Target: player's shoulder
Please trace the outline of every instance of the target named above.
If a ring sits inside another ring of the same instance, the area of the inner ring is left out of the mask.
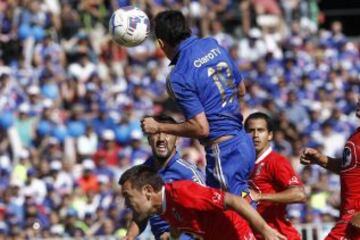
[[[352,142],[357,145],[360,145],[360,127],[358,128],[357,129],[353,134],[350,134],[352,135],[348,138],[347,142]]]
[[[285,165],[290,164],[289,160],[283,155],[273,150],[272,150],[270,154],[267,157],[267,161],[271,166],[280,167],[284,166]]]
[[[195,165],[188,162],[180,158],[175,160],[169,167],[169,168],[177,179],[186,179],[203,184],[204,182],[202,174]]]
[[[171,70],[168,75],[167,80],[173,82],[184,82],[182,81],[186,78],[184,78],[184,73],[181,68],[178,68],[174,66]]]
[[[179,180],[169,183],[167,183],[167,189],[171,190],[172,193],[181,194],[183,194],[189,191],[191,191],[192,186],[197,183],[195,183],[190,180]]]
[[[270,154],[269,153],[269,158],[270,158],[276,161],[276,160],[281,161],[288,161],[288,159],[283,155],[273,150],[272,150]]]

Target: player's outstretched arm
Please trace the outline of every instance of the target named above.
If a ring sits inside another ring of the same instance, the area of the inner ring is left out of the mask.
[[[238,89],[238,93],[239,99],[245,96],[246,92],[246,88],[244,82],[245,81],[241,81],[239,84]]]
[[[257,202],[258,201],[268,201],[272,202],[288,204],[289,203],[300,203],[305,202],[306,198],[306,195],[303,187],[301,186],[292,186],[287,189],[283,191],[275,193],[262,194],[252,190],[250,190],[250,194],[252,199]]]
[[[127,230],[127,232],[126,237],[122,240],[132,240],[136,238],[139,234],[139,228],[138,224],[134,221],[132,221],[129,226]]]
[[[149,134],[154,134],[162,132],[165,133],[180,136],[194,138],[203,138],[208,136],[209,132],[209,125],[205,113],[201,112],[192,118],[182,123],[173,124],[171,123],[160,123],[156,121],[151,117],[145,117],[141,122],[141,126],[144,133]]]
[[[245,200],[241,197],[229,193],[225,193],[224,202],[226,208],[236,211],[240,215],[246,219],[255,230],[262,234],[265,240],[277,240],[288,239],[279,233],[275,230],[270,227],[253,207]]]
[[[300,157],[300,161],[303,165],[307,165],[316,164],[321,166],[333,172],[338,174],[340,173],[341,163],[342,159],[338,158],[332,158],[321,154],[318,150],[311,148],[305,148],[302,152],[302,153]]]
[[[148,222],[148,218],[142,221],[136,221],[136,216],[135,214],[134,219],[129,226],[127,230],[127,232],[126,237],[122,238],[122,240],[132,240],[136,239],[136,237],[144,231],[146,227]]]

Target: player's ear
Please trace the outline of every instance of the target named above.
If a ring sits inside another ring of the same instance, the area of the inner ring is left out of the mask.
[[[150,184],[146,184],[143,188],[146,199],[149,200],[151,199],[152,191],[153,193],[153,188]]]
[[[176,135],[175,138],[175,148],[177,146],[179,139]]]
[[[159,38],[157,38],[156,41],[160,48],[164,48],[165,45],[164,44],[163,40]]]
[[[268,141],[272,141],[273,139],[273,132],[271,131],[269,131],[268,137]]]

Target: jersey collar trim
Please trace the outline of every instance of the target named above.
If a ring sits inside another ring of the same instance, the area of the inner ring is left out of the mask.
[[[164,214],[166,210],[166,201],[165,190],[165,186],[163,186],[161,190],[162,207],[162,214]]]
[[[264,153],[257,158],[255,162],[256,164],[261,162],[262,161],[272,152],[272,148],[270,146]]]

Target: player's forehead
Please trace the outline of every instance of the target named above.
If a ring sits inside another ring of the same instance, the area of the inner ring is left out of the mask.
[[[169,139],[176,138],[176,136],[171,134],[163,133],[155,133],[157,134],[153,134],[149,136],[151,138],[149,139],[156,140],[160,138],[160,137],[163,138]]]
[[[249,129],[260,128],[267,128],[267,123],[265,119],[261,118],[252,118],[254,119],[249,119],[248,124],[247,124]]]

